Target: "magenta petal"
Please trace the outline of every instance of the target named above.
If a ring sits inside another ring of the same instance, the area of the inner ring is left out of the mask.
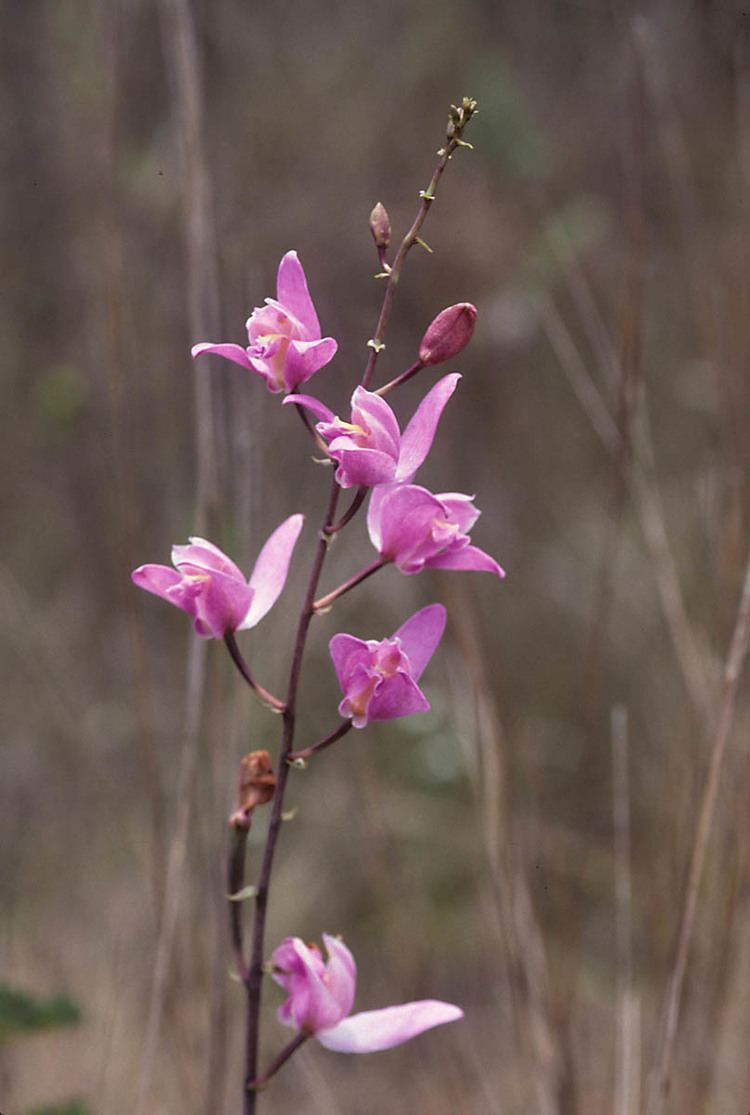
[[[413,680],[405,674],[397,673],[380,681],[367,706],[367,719],[372,720],[386,720],[398,718],[422,711],[429,711],[430,706],[424,695]]]
[[[287,351],[284,369],[284,378],[287,391],[291,391],[299,384],[306,381],[321,368],[333,359],[337,350],[337,342],[332,338],[324,338],[320,340],[307,341],[291,340]]]
[[[240,625],[240,630],[254,627],[267,613],[279,597],[285,583],[292,554],[304,522],[304,518],[300,513],[291,516],[274,531],[264,545],[259,555],[250,578],[249,586],[253,593],[249,608]]]
[[[492,557],[476,546],[470,545],[452,552],[448,551],[426,560],[425,565],[434,568],[450,570],[461,570],[484,571],[493,573],[501,578],[505,578],[505,572]]]
[[[192,347],[191,354],[193,358],[206,353],[219,355],[232,361],[249,370],[256,370],[252,364],[245,349],[241,346],[230,343],[201,343]]]
[[[186,572],[189,576],[193,571],[204,578],[201,592],[195,597],[195,631],[203,637],[221,638],[228,632],[233,632],[239,629],[252,601],[252,590],[243,577],[240,581],[235,577],[215,570],[204,574],[200,568],[184,565],[181,571]]]
[[[396,476],[396,480],[410,482],[414,475],[429,453],[443,409],[451,397],[461,376],[459,373],[453,373],[440,379],[422,401],[405,429],[401,439],[401,449]]]
[[[433,1027],[463,1018],[463,1011],[455,1005],[433,1000],[424,1000],[356,1014],[344,1020],[334,1027],[315,1034],[321,1044],[333,1051],[351,1053],[367,1053],[385,1050],[403,1043]]]
[[[339,938],[323,933],[323,939],[329,958],[326,968],[326,982],[328,989],[341,1010],[342,1017],[348,1015],[352,1008],[355,996],[357,971],[353,955],[346,945]]]
[[[400,444],[400,432],[396,416],[388,403],[378,395],[358,386],[353,393],[351,401],[352,423],[359,424],[363,421],[364,425],[369,428],[373,446],[397,458]]]
[[[321,335],[319,321],[308,288],[305,273],[295,250],[285,254],[280,263],[277,276],[277,299],[280,304],[290,310],[303,327],[309,340],[318,340]]]
[[[134,584],[180,607],[183,607],[168,591],[178,584],[182,579],[181,575],[174,569],[158,564],[148,564],[137,568],[131,574],[131,578]]]
[[[352,673],[359,666],[369,666],[371,658],[370,650],[367,643],[362,640],[348,634],[340,633],[333,636],[329,643],[329,651],[341,690],[346,693]]]
[[[364,448],[357,446],[347,438],[339,438],[329,446],[330,456],[340,464],[336,474],[336,480],[341,487],[346,488],[357,486],[375,487],[394,480],[395,464],[392,456],[378,450]],[[351,448],[338,448],[339,443],[351,443]]]
[[[448,492],[450,493],[438,493],[437,497],[443,505],[451,520],[457,524],[462,533],[468,534],[479,518],[481,513],[473,503],[474,497],[461,493]]]
[[[405,554],[417,547],[430,533],[433,521],[444,516],[443,507],[439,500],[426,489],[412,485],[388,487],[381,501],[371,506],[368,516],[368,528],[377,515],[377,522],[373,521],[370,536],[383,556],[398,559],[399,555]],[[378,546],[373,535],[379,538]]]
[[[333,422],[335,417],[332,411],[321,402],[310,396],[297,394],[289,394],[284,399],[282,405],[293,404],[301,405],[312,413],[319,421],[328,422]]]
[[[446,625],[446,610],[441,604],[433,604],[422,609],[410,617],[393,636],[401,640],[402,648],[408,658],[413,680],[418,681],[441,639]]]
[[[186,564],[210,571],[217,571],[245,582],[244,574],[227,555],[214,544],[209,541],[199,537],[190,537],[188,545],[173,545],[171,552],[171,558],[174,565],[179,568],[181,564]]]

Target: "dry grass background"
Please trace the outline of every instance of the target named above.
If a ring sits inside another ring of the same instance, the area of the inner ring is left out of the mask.
[[[0,792],[0,977],[41,995],[66,990],[85,1012],[81,1027],[0,1046],[0,1106],[5,1115],[77,1095],[98,1115],[230,1115],[238,1110],[240,987],[229,980],[220,863],[237,759],[249,746],[275,746],[276,720],[241,692],[219,645],[197,655],[181,617],[131,588],[128,571],[204,525],[247,568],[270,527],[298,508],[319,517],[326,485],[293,418],[238,368],[192,369],[191,342],[240,336],[247,312],[271,291],[277,259],[291,246],[301,253],[325,330],[340,340],[339,356],[315,386],[339,407],[357,380],[380,301],[366,214],[379,198],[403,232],[430,171],[449,103],[467,92],[481,101],[471,152],[453,161],[424,234],[436,253],[411,256],[399,294],[382,375],[401,371],[431,316],[449,302],[473,300],[480,321],[423,482],[476,493],[484,514],[475,535],[510,571],[504,586],[478,576],[383,574],[318,622],[303,676],[303,743],[329,730],[336,693],[324,646],[335,629],[383,636],[420,604],[443,599],[451,614],[448,637],[427,678],[432,714],[351,737],[294,778],[289,802],[300,807],[282,841],[268,940],[342,931],[360,961],[359,1007],[430,995],[463,1003],[467,1020],[391,1053],[357,1060],[305,1048],[264,1098],[264,1112],[363,1115],[377,1112],[635,1115],[647,1103],[709,765],[720,727],[721,675],[735,624],[750,536],[750,16],[741,3],[428,0],[323,2],[5,0],[0,48],[0,322],[6,421],[0,452],[4,538],[0,577],[3,726]],[[666,1112],[742,1115],[750,1109],[750,799],[747,685],[729,694],[726,742],[687,957]],[[243,645],[268,686],[280,687],[305,564],[298,556],[283,604]],[[361,524],[332,555],[326,586],[370,554]],[[267,994],[266,1050],[285,1039]],[[403,416],[423,390],[427,373],[397,400]]]

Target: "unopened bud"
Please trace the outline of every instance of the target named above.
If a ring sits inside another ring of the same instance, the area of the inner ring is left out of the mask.
[[[276,784],[276,777],[273,770],[269,752],[265,750],[257,750],[247,754],[241,759],[236,806],[229,819],[230,826],[247,831],[250,827],[253,810],[260,805],[266,804],[273,798]]]
[[[477,313],[476,307],[469,303],[459,303],[445,309],[435,318],[426,331],[419,348],[419,359],[426,366],[439,364],[451,359],[463,350],[469,342],[473,334]]]
[[[369,220],[369,226],[375,245],[379,249],[385,249],[390,245],[391,231],[391,225],[389,216],[385,208],[382,203],[378,202],[372,210]]]

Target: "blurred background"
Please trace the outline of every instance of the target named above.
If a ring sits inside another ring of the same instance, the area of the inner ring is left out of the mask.
[[[338,694],[325,646],[337,629],[381,639],[421,605],[441,599],[449,609],[448,635],[424,678],[432,713],[353,734],[291,778],[267,940],[341,932],[360,963],[357,1010],[428,996],[462,1003],[467,1019],[386,1054],[352,1059],[306,1046],[262,1098],[263,1113],[574,1113],[643,1111],[657,1062],[672,1081],[666,1111],[730,1115],[750,1110],[750,800],[747,685],[721,690],[750,544],[750,11],[735,1],[473,0],[276,0],[267,6],[232,0],[4,0],[0,47],[0,319],[6,421],[0,465],[4,544],[0,567],[3,735],[0,756],[0,1107],[5,1115],[235,1115],[239,1110],[243,1000],[227,948],[223,855],[239,757],[251,748],[277,749],[279,721],[247,695],[220,644],[193,641],[186,618],[130,585],[134,565],[168,560],[170,544],[205,531],[249,572],[263,538],[289,513],[309,515],[282,603],[241,645],[263,683],[280,692],[327,484],[298,420],[253,376],[215,357],[191,364],[191,343],[243,339],[245,317],[273,291],[279,257],[297,248],[326,334],[339,339],[338,358],[315,379],[313,392],[341,412],[361,373],[383,293],[366,218],[379,199],[403,236],[431,173],[451,102],[469,93],[481,102],[469,139],[448,168],[423,233],[435,254],[416,249],[407,261],[378,375],[381,384],[411,363],[424,328],[443,306],[468,299],[480,310],[474,342],[453,365],[465,374],[420,480],[434,490],[474,491],[483,514],[473,537],[505,566],[509,577],[384,571],[315,622],[303,673],[299,747],[334,727]],[[323,578],[326,591],[372,557],[361,516],[335,546]],[[288,1039],[274,1017],[282,994],[270,985],[265,998],[265,1060]],[[687,895],[698,896],[683,984],[674,956]],[[392,400],[403,423],[437,374],[426,370]],[[721,779],[702,839],[699,824],[711,754]],[[665,995],[678,997],[674,1046],[664,1049]],[[256,871],[265,818],[252,829],[249,877]],[[721,756],[720,696],[731,729]]]

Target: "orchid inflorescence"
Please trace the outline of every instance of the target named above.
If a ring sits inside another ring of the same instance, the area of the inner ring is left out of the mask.
[[[295,390],[332,361],[338,349],[335,339],[324,338],[297,252],[287,252],[279,264],[276,295],[246,321],[248,344],[202,342],[192,348],[193,357],[217,354],[263,377],[270,392],[284,394],[283,404],[298,409],[318,447],[336,468],[297,633],[286,700],[274,697],[255,680],[237,644],[235,633],[256,626],[274,605],[283,590],[303,522],[301,513],[289,516],[265,541],[249,578],[215,543],[196,537],[172,549],[172,566],[145,564],[132,573],[134,583],[188,613],[198,637],[224,640],[246,683],[283,718],[282,746],[275,775],[267,752],[254,752],[243,759],[238,805],[229,820],[234,834],[229,876],[234,898],[254,896],[257,904],[251,961],[244,957],[241,902],[230,904],[235,958],[250,1000],[244,1111],[254,1113],[256,1093],[304,1041],[312,1037],[331,1050],[354,1053],[382,1051],[463,1014],[458,1006],[429,999],[351,1015],[357,974],[352,954],[338,937],[322,935],[329,958],[325,962],[316,946],[288,936],[265,965],[263,932],[273,857],[289,770],[341,739],[351,728],[364,729],[370,721],[396,719],[431,708],[418,683],[443,635],[447,614],[442,604],[431,604],[412,615],[392,635],[378,639],[338,632],[329,641],[330,656],[342,696],[337,709],[342,721],[325,738],[301,751],[294,752],[296,693],[305,642],[312,618],[389,563],[408,576],[426,568],[485,571],[505,576],[497,561],[471,542],[470,532],[480,515],[471,496],[454,492],[435,494],[413,482],[433,443],[439,422],[462,377],[456,371],[444,376],[426,393],[403,429],[385,396],[420,370],[450,360],[470,342],[477,310],[465,301],[441,311],[424,334],[413,366],[377,391],[370,389],[400,269],[433,200],[437,183],[452,152],[463,143],[463,129],[477,104],[466,98],[461,109],[452,109],[440,163],[422,199],[418,217],[389,266],[390,222],[381,203],[374,208],[370,224],[387,290],[365,372],[343,417],[318,398]],[[315,596],[330,539],[349,523],[368,495],[367,529],[377,556],[371,564],[318,600]],[[261,979],[268,971],[289,996],[277,1011],[280,1021],[294,1029],[297,1035],[261,1076],[257,1071],[258,1021]],[[273,813],[258,886],[244,887],[245,841],[255,807],[271,801]],[[342,489],[357,488],[350,508],[337,522],[336,507]]]

